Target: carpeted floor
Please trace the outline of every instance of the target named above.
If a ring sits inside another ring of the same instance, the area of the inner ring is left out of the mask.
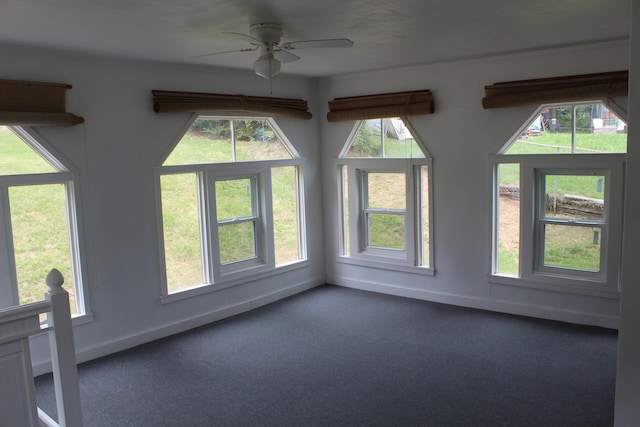
[[[325,285],[254,311],[78,366],[85,426],[487,426],[584,427],[613,425],[617,331],[486,312]],[[36,394],[39,405],[50,414],[56,414],[51,375],[36,378]]]

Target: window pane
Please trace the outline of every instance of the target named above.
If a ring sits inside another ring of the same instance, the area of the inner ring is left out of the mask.
[[[383,147],[384,153],[383,157],[388,158],[425,158],[424,154],[411,133],[400,118],[389,118],[382,119],[383,139]]]
[[[601,228],[559,224],[544,224],[544,233],[543,265],[546,266],[567,268],[591,271],[600,271],[601,237]]]
[[[255,234],[255,223],[252,221],[219,225],[218,230],[219,235],[220,257],[221,264],[228,264],[234,262],[250,259],[256,257]]]
[[[0,126],[0,175],[15,175],[20,174],[43,173],[58,172],[54,168],[21,138],[17,135],[8,127],[4,126]]]
[[[208,118],[198,118],[193,123],[190,128],[182,138],[163,165],[203,164],[208,163],[233,162],[232,134],[229,120],[220,120]]]
[[[182,174],[178,175],[167,175],[161,176],[161,192],[164,247],[168,293],[174,292],[203,283],[202,249],[200,233],[197,178],[196,174]]]
[[[575,147],[576,153],[626,153],[627,136],[626,131],[627,127],[625,122],[623,121],[603,104],[576,105],[576,140]]]
[[[422,204],[421,209],[421,218],[422,222],[421,226],[422,232],[422,259],[421,264],[426,267],[428,267],[430,262],[429,249],[430,249],[429,240],[429,190],[428,185],[429,181],[428,176],[428,170],[427,166],[422,166],[420,170],[422,192],[421,199]]]
[[[417,143],[413,135],[401,119],[397,118],[374,119],[366,120],[361,123],[348,151],[345,157],[352,158],[425,158],[424,153]]]
[[[236,150],[236,161],[270,160],[277,159],[289,159],[293,157],[286,148],[284,144],[270,126],[266,120],[233,120]]]
[[[546,197],[545,218],[583,219],[584,220],[604,220],[604,199],[605,177],[601,175],[545,175],[545,193]]]
[[[370,172],[366,173],[368,190],[367,195],[367,208],[406,209],[406,179],[404,173],[374,173]]]
[[[216,181],[215,185],[216,197],[217,221],[229,220],[236,218],[244,218],[254,216],[252,188],[252,180],[249,178]]]
[[[367,215],[368,235],[368,246],[372,247],[404,250],[404,215],[382,214],[370,213]]]
[[[272,185],[273,205],[275,256],[276,265],[292,262],[300,259],[299,234],[297,206],[297,168],[293,166],[288,167],[277,167],[272,169]]]
[[[518,276],[519,272],[520,228],[520,168],[519,164],[499,164],[497,169],[498,177],[498,183],[497,222],[496,226],[497,242],[497,259],[494,266],[496,274]]]
[[[585,104],[562,106],[551,106],[542,108],[525,130],[520,134],[504,154],[554,154],[573,153],[577,154],[588,153],[626,153],[627,137],[627,127],[626,123],[602,103]]]
[[[380,124],[380,119],[374,119],[362,121],[356,134],[346,155],[349,158],[353,158],[382,157],[382,144]]]
[[[48,289],[45,283],[46,274],[53,268],[57,268],[65,277],[65,289],[70,293],[71,314],[78,314],[75,296],[75,286],[71,255],[71,247],[67,209],[66,186],[61,184],[38,185],[14,187],[9,187],[9,198],[16,267],[20,304],[43,300],[44,294]]]

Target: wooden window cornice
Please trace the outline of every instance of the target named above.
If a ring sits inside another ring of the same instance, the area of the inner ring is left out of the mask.
[[[432,95],[429,90],[424,90],[420,91],[414,91],[352,97],[337,98],[329,102],[329,111],[327,115],[327,120],[331,122],[357,120],[363,120],[379,118],[397,117],[422,114],[432,114],[434,110]]]
[[[66,104],[65,91],[72,86],[64,84],[8,80],[0,80],[0,125],[29,126],[71,126],[83,123],[84,118],[66,112]]]
[[[628,92],[628,71],[611,72],[527,80],[497,83],[485,87],[485,97],[481,100],[484,109],[509,107],[527,105],[539,105],[549,103],[570,102],[594,100],[600,100],[604,101],[615,96],[626,96]]]
[[[296,99],[262,97],[187,92],[180,92],[157,90],[152,90],[153,100],[153,108],[156,113],[173,113],[180,112],[203,113],[255,113],[276,116],[283,116],[309,120],[312,116],[308,110],[307,101]]]

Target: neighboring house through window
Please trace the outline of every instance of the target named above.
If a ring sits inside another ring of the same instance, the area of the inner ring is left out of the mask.
[[[75,176],[62,161],[25,129],[15,126],[0,126],[0,219],[2,223],[0,232],[0,308],[43,300],[46,290],[46,275],[51,268],[58,268],[65,278],[65,289],[69,292],[72,315],[85,314],[78,231],[78,223],[75,196],[77,189]]]
[[[306,258],[302,181],[302,160],[293,146],[271,118],[198,116],[191,124],[158,171],[161,206],[162,259],[164,263],[164,295],[213,284],[226,286],[240,280],[298,263]]]
[[[613,294],[618,291],[622,221],[623,177],[627,138],[625,121],[600,101],[566,104],[542,105],[525,124],[492,159],[493,175],[493,228],[491,273],[494,280],[540,287]]]
[[[431,202],[430,197],[431,159],[426,149],[405,121],[399,117],[358,121],[337,162],[341,194],[341,262],[377,266],[383,268],[433,274],[433,254],[431,242]]]

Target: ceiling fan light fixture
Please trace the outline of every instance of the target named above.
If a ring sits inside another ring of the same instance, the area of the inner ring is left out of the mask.
[[[280,72],[281,68],[281,62],[274,58],[273,54],[264,54],[259,57],[254,63],[254,70],[257,75],[266,79],[268,79],[276,75]]]

